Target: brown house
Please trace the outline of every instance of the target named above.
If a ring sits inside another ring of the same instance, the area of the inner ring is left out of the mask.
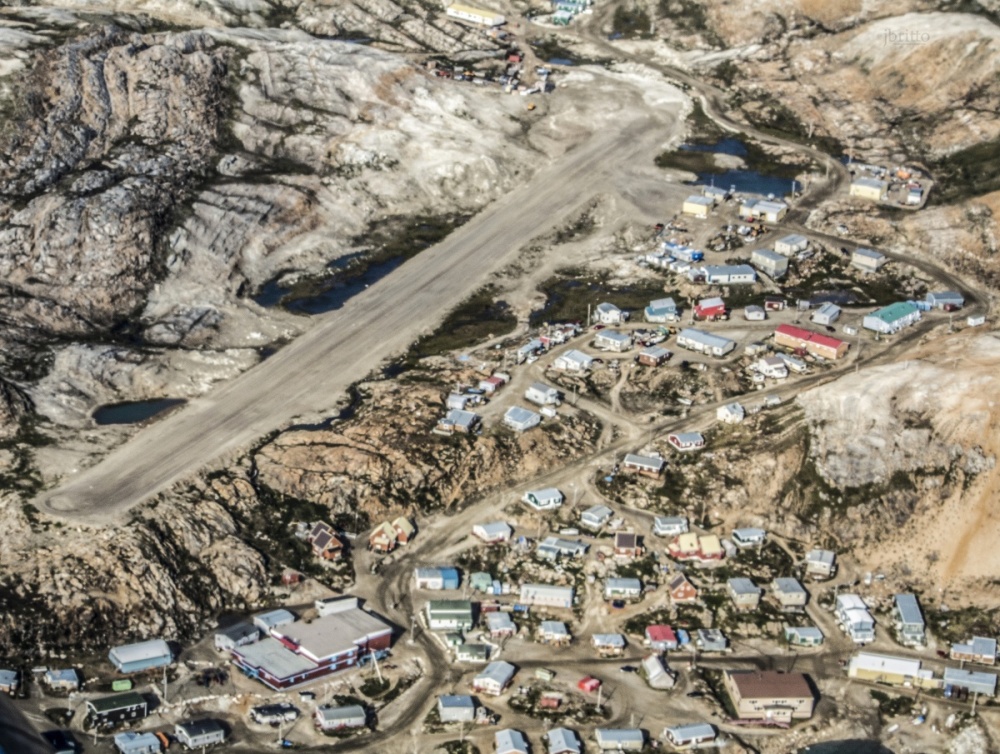
[[[615,557],[626,558],[635,558],[640,556],[644,549],[642,545],[641,537],[635,533],[621,532],[615,533],[614,548],[614,553]]]
[[[669,590],[671,601],[675,604],[689,604],[698,601],[698,590],[687,578],[683,573],[678,573],[671,580],[669,586]]]
[[[324,522],[316,523],[306,539],[312,546],[315,555],[326,560],[338,560],[343,556],[344,544],[335,534],[331,526]]]
[[[397,544],[397,532],[389,522],[384,522],[373,530],[369,537],[369,549],[381,553],[389,553],[393,551]]]
[[[397,544],[406,545],[413,537],[417,531],[414,526],[407,518],[400,516],[392,522],[392,526],[396,533]]]
[[[807,719],[812,716],[816,700],[811,686],[805,673],[783,673],[775,671],[729,670],[724,672],[724,684],[740,719],[787,723],[797,719]]]

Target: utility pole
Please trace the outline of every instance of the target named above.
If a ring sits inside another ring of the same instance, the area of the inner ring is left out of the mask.
[[[602,696],[603,688],[603,683],[598,686],[598,696],[596,706],[596,710],[599,712],[601,709]]]
[[[978,697],[978,691],[977,691],[975,692],[974,693],[974,698],[973,700],[971,712],[972,716],[975,716],[976,712],[976,708]]]
[[[163,698],[165,705],[167,702],[168,685],[167,674],[167,668],[165,665],[163,668]]]

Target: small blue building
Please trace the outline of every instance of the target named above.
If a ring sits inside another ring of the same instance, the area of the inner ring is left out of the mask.
[[[127,731],[115,735],[113,741],[115,746],[120,754],[160,754],[162,747],[159,738],[151,732],[140,732]]]

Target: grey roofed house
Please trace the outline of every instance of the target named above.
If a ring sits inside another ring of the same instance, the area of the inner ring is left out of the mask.
[[[614,347],[622,347],[627,344],[631,344],[632,338],[631,334],[622,332],[615,330],[601,330],[595,337],[595,341],[609,341]]]
[[[18,675],[17,671],[8,669],[0,669],[0,691],[9,692],[16,690],[18,686]]]
[[[565,498],[561,491],[556,488],[546,488],[537,490],[529,490],[522,496],[522,500],[530,506],[538,510],[546,510],[558,507],[562,504]]]
[[[495,732],[495,750],[496,754],[528,754],[528,744],[523,734],[518,731],[511,729],[506,729]]]
[[[744,577],[733,577],[728,580],[727,585],[731,592],[737,595],[752,595],[759,596],[761,590],[757,586],[751,579]]]
[[[653,533],[659,536],[674,536],[688,532],[688,518],[680,516],[658,516],[654,518]]]
[[[490,541],[497,541],[509,539],[514,531],[511,526],[503,521],[478,524],[473,527],[473,533],[485,540]]]
[[[517,431],[525,431],[538,425],[541,421],[541,416],[534,412],[519,406],[511,406],[504,415],[503,420],[505,425]]]
[[[267,673],[276,678],[290,678],[304,674],[316,668],[316,664],[307,658],[289,650],[279,641],[271,636],[260,641],[241,647],[239,653],[246,663],[257,668],[266,668]]]
[[[905,642],[916,643],[923,643],[925,636],[925,621],[916,596],[910,592],[894,595],[894,618],[899,630],[901,637]]]
[[[442,722],[471,722],[475,721],[476,706],[472,697],[468,695],[440,695],[438,699],[437,709]]]
[[[814,626],[786,626],[784,632],[786,640],[792,644],[802,646],[817,646],[823,643],[825,637],[820,629]]]
[[[113,740],[114,745],[120,754],[159,754],[162,750],[162,745],[159,738],[153,732],[145,732],[125,731],[114,735]],[[73,752],[77,751],[74,746]]]
[[[540,632],[545,638],[556,639],[569,638],[570,635],[565,623],[560,621],[544,620],[540,622]]]
[[[830,575],[833,571],[835,564],[836,556],[834,552],[829,550],[814,549],[808,552],[805,559],[807,573],[822,575]]]
[[[640,729],[615,729],[599,728],[594,731],[599,750],[641,750],[645,744],[645,735]]]
[[[473,412],[460,409],[452,409],[447,412],[445,417],[440,423],[444,425],[455,427],[461,431],[471,432],[479,420],[479,416]]]
[[[553,367],[559,369],[568,369],[574,371],[580,371],[589,369],[593,362],[593,358],[586,354],[576,349],[572,349],[557,357],[554,362]]]
[[[646,456],[629,453],[624,456],[623,466],[627,468],[633,468],[658,474],[663,469],[665,462],[662,458],[655,456]]]
[[[515,633],[517,628],[509,613],[505,612],[492,612],[485,614],[486,621],[488,629],[491,633],[506,632]]]
[[[214,644],[217,650],[229,650],[233,648],[258,641],[260,637],[260,629],[246,621],[242,621],[231,626],[224,628],[216,629],[214,637]]]
[[[733,530],[732,534],[734,543],[740,546],[750,546],[762,543],[766,538],[766,531],[762,529],[754,527],[743,527]]]
[[[773,580],[773,586],[775,593],[783,604],[800,604],[804,605],[808,598],[808,593],[801,583],[796,579],[792,577],[778,577]]]
[[[963,307],[965,301],[964,297],[961,293],[952,291],[945,291],[941,292],[931,292],[927,293],[925,301],[933,307],[940,308],[947,306]]]
[[[276,628],[293,623],[296,619],[295,615],[289,611],[284,609],[276,609],[253,616],[253,623],[259,627],[263,632],[269,632],[271,628]]]
[[[623,594],[639,594],[642,590],[642,586],[641,581],[637,578],[632,578],[612,577],[605,580],[605,596]]]
[[[706,352],[717,355],[724,355],[735,349],[736,343],[730,339],[692,328],[685,328],[677,335],[677,344],[691,350]]]
[[[581,742],[575,732],[567,728],[560,727],[551,730],[546,734],[548,754],[579,754],[582,750]]]
[[[715,628],[707,629],[702,628],[697,630],[696,635],[696,645],[704,651],[723,651],[727,649],[728,645],[728,640],[720,629]]]
[[[226,738],[226,730],[219,721],[210,719],[181,722],[175,725],[174,733],[179,742],[190,748],[199,747],[205,747],[224,742]]]
[[[597,633],[592,635],[592,642],[595,647],[609,647],[619,649],[623,649],[626,644],[624,636],[618,633]]]
[[[992,697],[996,695],[997,674],[980,671],[973,671],[949,667],[944,669],[943,680],[944,685],[966,689],[972,693],[981,693]]]
[[[316,719],[321,728],[325,729],[345,727],[364,727],[367,722],[367,712],[359,705],[350,705],[338,707],[325,705],[316,708]]]
[[[981,662],[986,659],[988,665],[995,662],[997,651],[997,640],[986,637],[973,637],[970,643],[966,644],[955,643],[951,647],[951,652],[954,659],[954,655],[961,655],[976,658],[972,660]]]
[[[588,545],[581,541],[572,540],[551,536],[540,542],[536,549],[536,555],[541,558],[548,560],[555,560],[561,557],[581,557],[587,553]]]
[[[714,727],[707,723],[692,723],[667,727],[664,731],[665,736],[674,746],[687,746],[698,743],[713,741],[717,735]]]
[[[852,264],[857,265],[859,264],[866,267],[876,268],[882,265],[887,259],[884,254],[871,249],[858,247],[852,254],[851,259]]]
[[[516,668],[510,663],[501,660],[489,663],[486,668],[473,679],[474,685],[481,685],[498,690],[502,690],[513,677],[516,672]]]
[[[587,509],[581,513],[581,523],[589,528],[598,528],[610,519],[613,514],[612,509],[605,505],[601,504],[597,504]]]

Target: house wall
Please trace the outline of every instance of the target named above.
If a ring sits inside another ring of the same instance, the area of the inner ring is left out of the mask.
[[[789,710],[792,719],[807,719],[812,716],[813,704],[813,697],[808,697],[777,699],[743,699],[728,675],[724,675],[725,684],[739,716],[745,719],[767,719],[770,711],[773,715],[775,708],[784,708]]]

